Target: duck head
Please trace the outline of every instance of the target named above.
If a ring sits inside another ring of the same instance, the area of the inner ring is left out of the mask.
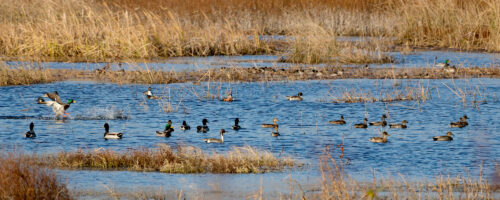
[[[104,127],[106,132],[109,132],[109,124],[107,123],[105,123],[103,127]]]
[[[300,92],[299,91],[298,96],[302,96],[303,94],[304,93]]]
[[[30,124],[30,130],[33,131],[34,127],[34,123],[32,121]]]
[[[386,132],[384,130],[383,135],[384,136],[391,136]]]
[[[182,125],[187,126],[187,124],[185,120],[184,122],[183,120]]]
[[[276,118],[273,118],[273,121],[274,123],[280,121]]]
[[[172,124],[172,121],[170,120],[169,119],[167,123],[170,125]]]
[[[225,130],[223,129],[222,130],[221,128],[220,133],[222,136],[225,132]]]
[[[344,118],[342,114],[340,118],[342,120],[344,120]]]
[[[382,118],[381,116],[382,120],[383,120],[387,118],[385,114],[383,116],[382,114]]]
[[[202,124],[205,125],[207,124],[208,120],[204,118],[202,121]]]
[[[76,100],[70,99],[67,101],[67,105],[68,104],[76,103]]]
[[[451,136],[450,137],[455,135],[451,132],[447,132],[447,136]]]
[[[404,125],[406,125],[406,123],[409,123],[405,120],[403,120],[402,123]]]
[[[239,122],[239,118],[235,118],[235,124],[237,125]]]

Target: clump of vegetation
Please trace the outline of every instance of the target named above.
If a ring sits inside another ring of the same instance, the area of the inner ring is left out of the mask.
[[[286,157],[278,158],[266,151],[259,151],[251,147],[235,147],[230,151],[224,154],[212,153],[205,153],[201,149],[190,146],[178,146],[175,150],[167,145],[161,145],[157,148],[153,149],[148,149],[144,148],[135,150],[130,150],[123,152],[116,152],[112,150],[98,149],[89,151],[79,150],[75,152],[61,152],[55,155],[39,155],[31,156],[28,160],[37,165],[47,166],[68,169],[87,169],[110,170],[154,171],[168,173],[262,173],[272,171],[278,171],[288,167],[301,166],[296,160]]]
[[[372,102],[387,102],[408,101],[412,101],[425,102],[431,98],[431,90],[428,88],[420,84],[416,86],[407,86],[403,88],[398,87],[394,87],[390,89],[382,89],[374,96],[370,91],[364,93],[362,89],[353,89],[349,90],[345,89],[342,93],[340,97],[333,97],[332,102],[337,103],[349,103]]]
[[[0,156],[0,199],[61,199],[63,200],[72,198],[65,184],[63,184],[55,173],[50,170],[29,165],[28,163],[14,156],[4,156]]]

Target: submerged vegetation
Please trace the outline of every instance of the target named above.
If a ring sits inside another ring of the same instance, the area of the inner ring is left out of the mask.
[[[349,63],[386,62],[387,58],[381,54],[382,50],[394,44],[425,47],[445,47],[472,50],[500,51],[500,33],[499,26],[500,4],[495,0],[447,0],[443,1],[427,0],[371,0],[367,1],[333,0],[292,1],[280,0],[264,1],[232,0],[228,1],[210,0],[201,2],[175,0],[171,1],[89,0],[82,1],[72,0],[24,0],[20,1],[0,0],[0,55],[30,60],[37,59],[50,59],[99,61],[180,56],[234,55],[251,54],[284,54],[290,62],[313,63],[335,60]],[[349,43],[339,42],[335,36],[374,36],[395,39],[388,43],[368,44],[363,50]],[[262,36],[266,35],[285,35],[284,39]]]
[[[67,169],[86,169],[109,170],[153,171],[157,171],[167,173],[262,173],[270,171],[278,171],[287,168],[296,167],[301,165],[297,161],[287,157],[278,158],[266,151],[260,151],[250,147],[236,147],[224,154],[212,153],[205,153],[201,149],[190,146],[178,146],[175,150],[167,145],[161,145],[157,148],[153,149],[144,149],[131,150],[124,152],[117,152],[105,149],[99,149],[88,151],[80,150],[73,152],[62,152],[52,155],[37,155],[24,157],[30,163],[37,165]]]

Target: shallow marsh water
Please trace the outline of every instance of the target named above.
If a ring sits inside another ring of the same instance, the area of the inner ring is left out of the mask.
[[[261,178],[264,184],[281,182],[286,184],[289,174],[301,184],[317,183],[320,176],[318,169],[318,159],[328,146],[331,154],[336,157],[340,154],[337,144],[344,143],[344,153],[345,171],[358,180],[371,180],[373,170],[376,175],[398,174],[419,179],[432,178],[440,174],[447,175],[463,174],[466,168],[474,176],[478,176],[481,166],[487,177],[494,172],[500,153],[500,143],[498,122],[500,106],[497,95],[500,90],[500,79],[459,79],[455,80],[397,80],[395,85],[395,80],[340,80],[288,82],[236,83],[219,83],[152,85],[154,95],[166,97],[159,100],[147,100],[142,93],[149,85],[124,85],[90,82],[63,82],[25,86],[0,87],[0,127],[0,149],[11,151],[21,149],[25,152],[51,153],[63,150],[106,148],[117,150],[144,147],[154,147],[161,142],[171,145],[193,145],[207,151],[225,152],[235,146],[248,145],[273,152],[276,156],[285,155],[291,156],[306,164],[304,168],[285,172],[254,175],[220,175],[214,174],[176,175],[156,173],[89,171],[60,171],[73,188],[102,188],[99,184],[116,183],[116,187],[130,188],[142,183],[146,186],[158,184],[189,190],[188,186],[179,186],[175,183],[184,181],[193,183],[192,188],[203,188],[210,191],[207,181],[219,178],[244,181],[249,180],[253,186],[259,186]],[[430,99],[425,102],[408,101],[388,103],[384,102],[343,104],[331,103],[334,97],[340,97],[345,90],[358,89],[377,96],[380,91],[391,91],[394,87],[402,89],[419,85],[430,90]],[[75,99],[77,103],[71,105],[69,120],[54,120],[51,108],[36,104],[36,98],[46,92],[50,92],[58,90],[63,99]],[[390,124],[404,119],[410,122],[405,130],[374,127],[356,129],[351,126],[362,121],[365,116],[371,121],[379,121],[382,114],[388,114]],[[207,134],[196,133],[196,130],[184,131],[178,130],[182,120],[186,120],[193,128],[201,123],[202,118],[208,118],[210,130]],[[112,131],[124,131],[123,140],[103,140],[104,122],[109,122]],[[270,137],[271,130],[259,127],[261,123],[270,123],[274,116],[279,119],[281,137]],[[154,131],[162,129],[168,119],[173,121],[175,131],[170,138],[156,137]],[[218,137],[218,131],[222,128],[227,130],[224,145],[206,144],[201,139],[208,137]],[[368,141],[369,137],[378,136],[384,129],[391,135],[387,144],[375,144]],[[450,121],[457,121],[464,113],[470,118],[468,126],[462,129],[449,127]],[[443,135],[451,130],[455,135],[453,142],[432,142],[432,136]],[[36,139],[27,139],[22,136],[31,121],[35,122]],[[304,100],[300,102],[288,102],[284,96],[293,95],[300,91],[304,93]],[[237,101],[229,103],[216,100],[231,90]],[[348,124],[344,126],[329,125],[328,120],[337,120],[342,113]],[[237,131],[229,130],[236,116],[244,129]],[[460,90],[468,94],[466,104],[454,93]],[[285,192],[289,190],[287,184],[275,189]],[[203,98],[208,91],[217,99]],[[474,106],[472,93],[478,94],[475,99],[480,102]],[[244,191],[250,193],[256,188],[245,187]],[[130,177],[138,177],[131,181],[124,181]],[[239,190],[237,186],[231,186],[235,192]],[[164,112],[170,106],[171,112]],[[237,183],[229,181],[230,185]]]

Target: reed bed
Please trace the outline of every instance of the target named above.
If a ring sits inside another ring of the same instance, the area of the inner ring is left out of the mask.
[[[420,84],[413,86],[408,85],[404,87],[395,87],[387,89],[382,89],[374,95],[369,91],[364,91],[361,89],[353,89],[349,90],[345,89],[338,98],[336,94],[331,94],[333,103],[352,103],[369,102],[367,103],[376,102],[387,102],[410,101],[416,101],[420,103],[423,103],[431,98],[431,89]]]
[[[443,1],[429,0],[374,0],[364,1],[334,0],[290,1],[284,0],[258,1],[240,0],[174,1],[87,0],[81,1],[67,0],[0,0],[0,55],[22,60],[43,59],[102,61],[182,56],[231,55],[254,54],[283,54],[294,62],[314,63],[332,60],[332,56],[347,54],[347,58],[336,58],[341,61],[350,63],[371,62],[385,62],[380,55],[381,49],[375,45],[365,49],[354,48],[352,44],[342,44],[331,37],[348,35],[385,37],[393,38],[396,44],[408,46],[455,48],[466,50],[500,51],[500,34],[499,25],[500,4],[495,0],[447,0]],[[286,35],[286,40],[262,38],[263,35]],[[385,47],[391,46],[395,43],[386,43]]]
[[[73,152],[62,152],[52,155],[40,155],[30,156],[25,159],[29,162],[37,165],[67,169],[86,169],[109,170],[153,171],[157,171],[167,173],[262,173],[272,171],[278,171],[287,168],[297,167],[302,164],[288,157],[277,158],[267,151],[260,151],[248,146],[246,147],[236,147],[224,154],[214,153],[207,153],[198,148],[190,146],[179,146],[175,149],[167,145],[160,145],[156,149],[148,149],[144,148],[135,150],[130,150],[123,152],[116,152],[112,150],[100,149],[86,151],[80,150]]]
[[[373,182],[358,182],[350,177],[343,169],[343,161],[330,156],[324,156],[321,160],[320,167],[322,174],[322,179],[321,188],[319,193],[310,195],[308,199],[495,199],[498,190],[481,174],[476,178],[472,178],[470,174],[466,173],[452,177],[448,176],[437,176],[434,180],[428,181],[409,181],[402,176],[396,178],[389,175],[389,178],[380,179],[376,179],[374,174]]]
[[[32,166],[16,158],[16,156],[10,155],[8,156],[0,156],[0,199],[61,199],[63,200],[72,198],[66,186],[59,178],[55,173],[50,170]]]
[[[234,67],[214,69],[189,71],[178,72],[174,71],[159,71],[144,69],[140,69],[131,71],[117,70],[96,71],[65,69],[53,69],[26,67],[10,67],[5,65],[0,67],[0,86],[17,85],[24,85],[55,82],[57,81],[78,80],[89,81],[110,82],[120,84],[158,84],[181,83],[192,83],[198,85],[202,82],[257,82],[280,81],[313,80],[340,79],[423,79],[482,78],[500,78],[500,67],[494,66],[481,68],[477,67],[464,68],[460,67],[454,72],[448,72],[439,68],[402,68],[398,69],[384,68],[344,67],[337,65],[329,65],[322,67],[315,67],[293,66],[284,68],[272,67],[254,67],[250,68]],[[215,98],[212,94],[209,98]]]

